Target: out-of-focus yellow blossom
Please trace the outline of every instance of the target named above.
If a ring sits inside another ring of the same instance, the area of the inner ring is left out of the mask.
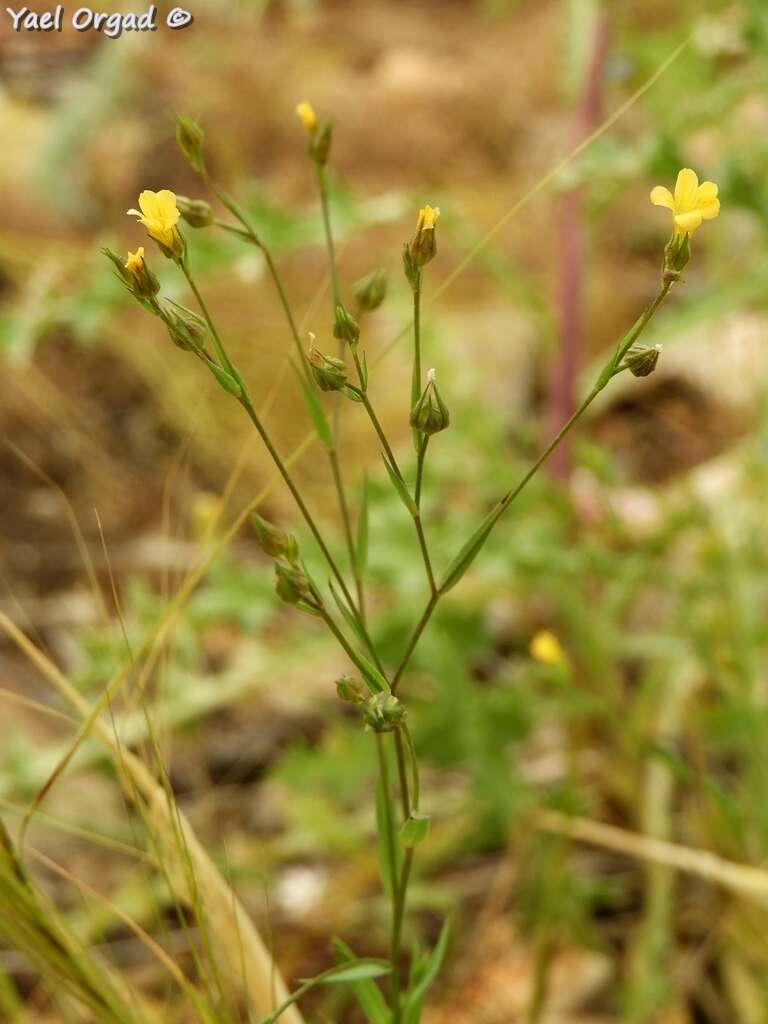
[[[296,105],[295,111],[302,125],[307,132],[312,133],[317,129],[317,117],[313,106],[307,101],[302,101]]]
[[[177,207],[175,194],[171,190],[164,189],[157,192],[146,190],[139,195],[139,210],[133,209],[129,210],[127,214],[137,216],[146,229],[149,235],[168,249],[173,250],[177,248],[176,244],[178,232],[176,226],[180,217],[180,213]]]
[[[700,184],[696,174],[691,168],[684,168],[678,173],[674,195],[666,187],[657,186],[650,192],[650,199],[653,204],[667,208],[672,212],[675,234],[680,235],[691,234],[700,226],[703,220],[711,220],[718,216],[720,205],[718,194],[718,187],[714,182],[706,181]]]
[[[529,652],[535,660],[547,665],[560,665],[566,662],[566,655],[558,638],[554,633],[548,630],[540,630],[533,637],[529,646]]]

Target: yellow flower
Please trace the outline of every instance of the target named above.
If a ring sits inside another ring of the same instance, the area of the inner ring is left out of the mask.
[[[440,211],[438,207],[432,207],[428,205],[419,211],[416,228],[417,234],[423,231],[434,229],[437,221],[440,215]]]
[[[312,133],[317,129],[317,117],[314,109],[310,103],[306,101],[302,101],[296,105],[295,112],[304,128],[307,132]]]
[[[126,270],[131,274],[135,274],[141,271],[144,264],[144,258],[145,250],[143,246],[140,246],[135,253],[129,253],[126,261],[124,265]]]
[[[560,665],[566,662],[566,656],[558,637],[552,632],[548,630],[540,630],[533,637],[529,646],[529,652],[534,659],[546,665]]]
[[[665,207],[672,211],[675,234],[680,235],[691,234],[700,226],[703,220],[709,220],[717,217],[720,209],[720,203],[718,197],[718,187],[714,182],[706,181],[700,184],[696,174],[691,168],[684,168],[679,172],[675,187],[674,195],[664,186],[657,186],[650,192],[650,200],[655,205]]]
[[[130,209],[127,214],[137,216],[146,229],[149,235],[168,249],[175,251],[178,247],[177,243],[178,233],[176,225],[180,217],[180,213],[177,207],[175,194],[169,190],[165,189],[156,192],[147,189],[141,193],[138,199],[140,210]]]

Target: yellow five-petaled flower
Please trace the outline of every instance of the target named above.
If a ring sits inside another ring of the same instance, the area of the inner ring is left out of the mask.
[[[720,205],[718,197],[718,187],[714,182],[706,181],[700,184],[696,174],[691,168],[684,168],[678,173],[674,195],[666,187],[657,186],[651,191],[650,199],[653,204],[667,208],[672,212],[675,235],[691,235],[701,224],[703,220],[711,220],[718,216]]]
[[[133,209],[129,210],[127,214],[137,216],[151,237],[167,248],[172,250],[176,249],[177,230],[176,226],[181,214],[177,207],[175,194],[171,190],[164,189],[157,192],[146,190],[139,195],[139,210]]]
[[[304,128],[307,132],[312,133],[317,129],[317,117],[313,107],[308,101],[302,101],[295,107],[295,112]]]

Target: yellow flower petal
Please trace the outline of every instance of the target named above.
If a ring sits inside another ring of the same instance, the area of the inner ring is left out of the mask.
[[[697,229],[702,223],[702,214],[700,210],[692,210],[686,212],[676,213],[674,217],[675,225],[679,232],[684,233],[691,233]]]
[[[124,265],[126,270],[133,272],[139,269],[144,261],[145,248],[141,245],[134,254],[129,251],[127,259]]]
[[[704,220],[710,220],[715,218],[718,216],[720,209],[720,201],[716,198],[698,208]]]
[[[563,664],[566,660],[566,656],[558,637],[552,632],[548,630],[541,630],[535,634],[530,643],[529,649],[531,656],[542,664],[553,665]]]
[[[663,186],[655,186],[650,193],[650,200],[652,204],[670,209],[674,209],[674,199],[672,194],[669,189]]]
[[[716,183],[709,181],[705,181],[698,187],[696,195],[697,205],[705,205],[717,198],[719,190]]]
[[[684,206],[687,207],[692,203],[699,185],[698,177],[692,169],[688,168],[684,168],[679,172],[676,183],[674,197],[676,207]]]
[[[303,127],[309,132],[314,132],[317,127],[317,117],[313,107],[310,103],[306,101],[299,102],[295,109],[296,114],[301,122]]]

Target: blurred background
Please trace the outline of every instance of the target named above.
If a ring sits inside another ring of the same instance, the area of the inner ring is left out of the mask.
[[[763,1024],[768,1018],[767,890],[759,900],[639,855],[625,837],[641,833],[759,867],[768,854],[768,549],[765,544],[768,328],[768,11],[763,0],[440,0],[407,4],[374,0],[193,0],[194,25],[182,31],[122,36],[0,32],[0,435],[0,608],[93,700],[158,624],[179,586],[273,474],[240,409],[124,293],[99,249],[134,250],[144,233],[125,213],[143,188],[204,195],[173,140],[177,112],[202,122],[211,174],[241,201],[276,254],[300,327],[330,347],[331,310],[320,214],[295,103],[306,98],[335,124],[330,181],[343,293],[377,265],[391,271],[388,300],[365,324],[373,396],[407,466],[410,296],[399,259],[420,205],[439,205],[439,254],[426,273],[425,366],[436,366],[453,423],[431,446],[424,514],[437,563],[444,565],[500,489],[515,482],[656,290],[670,216],[647,199],[686,165],[721,186],[722,215],[695,235],[691,265],[644,339],[665,347],[653,377],[617,377],[546,473],[538,476],[431,624],[412,664],[406,690],[433,829],[418,858],[408,939],[432,943],[447,912],[455,918],[452,950],[426,1019],[431,1024]],[[348,667],[319,626],[276,602],[271,569],[246,528],[218,549],[149,672],[150,707],[175,795],[269,939],[287,978],[305,977],[329,964],[328,937],[339,933],[367,956],[385,949],[388,911],[376,881],[371,741],[336,698],[332,681]],[[288,362],[291,339],[259,253],[220,232],[186,229],[193,264],[224,336],[286,456],[303,440],[310,425]],[[85,745],[34,821],[29,840],[152,931],[162,887],[146,863],[125,856],[137,829],[100,747]],[[354,506],[369,473],[371,627],[388,660],[395,664],[426,597],[409,521],[385,481],[376,444],[357,406],[344,411],[342,459]],[[12,831],[74,732],[43,676],[3,633],[0,637],[0,812]],[[83,936],[152,993],[158,967],[126,928],[50,871],[37,874]],[[28,964],[13,950],[0,950],[7,1019],[57,1021]],[[295,466],[310,503],[344,559],[327,461],[310,446]],[[303,535],[287,492],[275,486],[261,510]],[[359,1021],[337,994],[308,1002],[318,1020]],[[622,116],[526,201],[519,201],[624,104]],[[146,243],[166,294],[188,302],[182,278]],[[569,838],[562,811],[586,820],[588,836]],[[168,941],[182,963],[185,932],[170,925]],[[656,83],[628,102],[686,40]],[[620,828],[612,846],[589,822]]]

